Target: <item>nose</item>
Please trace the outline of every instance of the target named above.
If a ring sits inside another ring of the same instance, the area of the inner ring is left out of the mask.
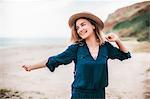
[[[78,33],[81,33],[83,30],[83,28],[81,27],[78,28]]]

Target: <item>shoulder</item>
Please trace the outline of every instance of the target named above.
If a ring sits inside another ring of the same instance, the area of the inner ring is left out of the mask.
[[[103,45],[109,46],[110,44],[111,46],[110,42],[106,41],[105,41]]]
[[[68,46],[70,48],[74,48],[78,46],[78,44],[77,43],[73,43]]]
[[[104,42],[106,43],[102,44],[109,48],[112,48],[113,46],[110,42],[106,41]]]
[[[84,46],[86,44],[85,41],[79,41],[81,42],[74,43],[69,46],[75,47]]]
[[[72,43],[74,44],[70,44],[67,49],[73,51],[78,49],[78,44],[76,43]]]
[[[85,46],[86,43],[83,41],[81,41],[77,43],[73,43],[68,46],[68,49],[74,50],[78,50],[78,48]]]

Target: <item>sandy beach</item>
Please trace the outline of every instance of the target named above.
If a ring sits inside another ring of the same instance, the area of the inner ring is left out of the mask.
[[[48,45],[40,44],[42,45],[16,47],[6,48],[0,49],[0,71],[1,69],[0,76],[0,99],[56,99],[70,99],[71,94],[71,84],[73,80],[73,73],[74,67],[73,63],[64,66],[62,65],[57,68],[53,73],[48,70],[48,68],[38,69],[40,70],[35,70],[30,72],[26,72],[21,66],[24,64],[33,64],[39,62],[40,62],[46,59],[50,56],[55,55],[63,51],[67,48],[67,44],[62,44],[54,46],[56,45],[54,44]],[[132,56],[132,58],[124,61],[114,60],[109,60],[109,85],[106,89],[106,99],[150,99],[150,60],[149,62],[150,56],[150,49],[147,49],[147,51],[139,51],[138,45],[139,47],[141,43],[138,43],[137,41],[125,41],[123,42],[131,52]]]

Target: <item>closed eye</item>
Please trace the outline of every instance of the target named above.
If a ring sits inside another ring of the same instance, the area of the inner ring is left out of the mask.
[[[87,23],[83,22],[79,25],[81,26],[85,26],[86,24]],[[76,26],[76,30],[80,29],[79,28],[79,26]]]
[[[80,24],[82,25],[80,26],[83,26],[87,24],[84,22]]]

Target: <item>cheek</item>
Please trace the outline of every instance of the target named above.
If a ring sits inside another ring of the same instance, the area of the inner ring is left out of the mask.
[[[91,28],[88,29],[89,33],[93,33],[94,32],[93,28],[89,27]]]
[[[77,30],[78,35],[79,34],[79,30]]]
[[[77,35],[79,36],[80,35],[79,31],[76,31]]]
[[[80,33],[77,31],[76,30],[76,35],[79,37],[81,37]]]

